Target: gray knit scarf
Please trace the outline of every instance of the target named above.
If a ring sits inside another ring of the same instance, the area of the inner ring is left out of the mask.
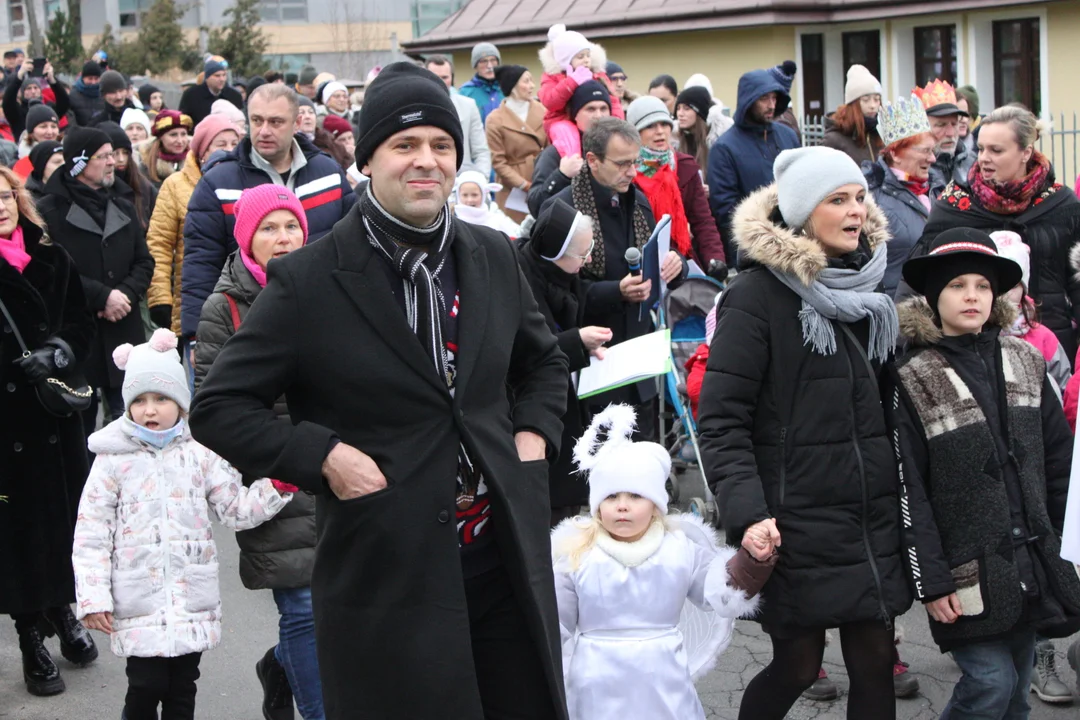
[[[899,331],[898,317],[892,300],[887,294],[876,292],[885,272],[887,263],[887,250],[884,242],[875,249],[869,262],[858,270],[826,267],[808,287],[794,275],[770,268],[771,272],[802,299],[802,308],[799,314],[805,344],[812,344],[814,351],[821,355],[833,355],[837,352],[836,333],[832,322],[853,323],[865,318],[869,318],[870,330],[868,354],[871,359],[885,361],[893,350]]]

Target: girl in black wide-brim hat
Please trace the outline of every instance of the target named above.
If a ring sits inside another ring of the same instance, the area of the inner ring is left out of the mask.
[[[961,227],[945,231],[934,239],[927,254],[904,263],[903,278],[922,296],[899,305],[901,331],[909,343],[909,353],[888,367],[884,397],[901,473],[905,563],[914,594],[928,609],[932,634],[942,651],[951,653],[963,672],[944,715],[952,717],[1026,716],[1036,636],[1066,637],[1080,629],[1080,580],[1074,567],[1059,557],[1073,446],[1071,432],[1039,351],[1021,338],[1001,334],[1013,321],[1014,311],[1003,295],[1022,278],[1019,264],[998,255],[994,241],[984,231]]]

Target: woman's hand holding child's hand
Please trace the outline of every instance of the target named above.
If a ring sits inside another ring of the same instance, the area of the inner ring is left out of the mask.
[[[90,630],[97,630],[106,634],[112,634],[113,630],[112,626],[113,616],[111,612],[104,612],[100,613],[93,613],[86,615],[83,619],[83,623],[86,628]]]

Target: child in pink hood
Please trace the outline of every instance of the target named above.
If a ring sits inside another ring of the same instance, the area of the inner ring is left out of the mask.
[[[607,88],[611,96],[611,115],[620,118],[626,117],[619,97],[615,92],[606,73],[606,55],[601,47],[589,42],[581,33],[567,30],[564,24],[556,24],[548,30],[549,41],[538,53],[544,68],[539,95],[540,102],[545,106],[544,129],[562,157],[570,157],[581,154],[580,132],[569,116],[567,107],[574,92],[580,85],[595,79]]]
[[[1006,297],[1017,308],[1017,317],[1007,334],[1023,338],[1039,350],[1047,364],[1047,374],[1053,381],[1060,398],[1064,393],[1072,373],[1070,361],[1053,332],[1038,322],[1038,313],[1033,299],[1027,295],[1030,278],[1030,249],[1016,232],[1008,231],[997,231],[990,235],[997,245],[999,254],[1016,262],[1022,269],[1022,282],[1009,291]]]

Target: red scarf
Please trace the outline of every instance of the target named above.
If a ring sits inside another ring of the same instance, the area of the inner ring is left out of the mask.
[[[1001,184],[985,182],[979,170],[978,163],[974,164],[969,173],[969,181],[971,192],[983,208],[997,214],[1012,215],[1018,214],[1028,209],[1035,196],[1047,188],[1050,169],[1050,161],[1036,150],[1028,164],[1028,174],[1017,180]]]
[[[691,245],[688,221],[686,216],[676,173],[669,165],[662,165],[652,177],[647,177],[642,173],[638,172],[633,181],[647,197],[657,222],[665,214],[671,216],[671,235],[675,249],[685,257],[690,257]]]
[[[21,274],[31,260],[31,256],[25,251],[25,245],[23,237],[23,228],[17,226],[8,239],[0,238],[0,256]]]
[[[902,184],[911,192],[917,196],[929,194],[929,180],[928,178],[921,181],[915,180],[901,180]]]

